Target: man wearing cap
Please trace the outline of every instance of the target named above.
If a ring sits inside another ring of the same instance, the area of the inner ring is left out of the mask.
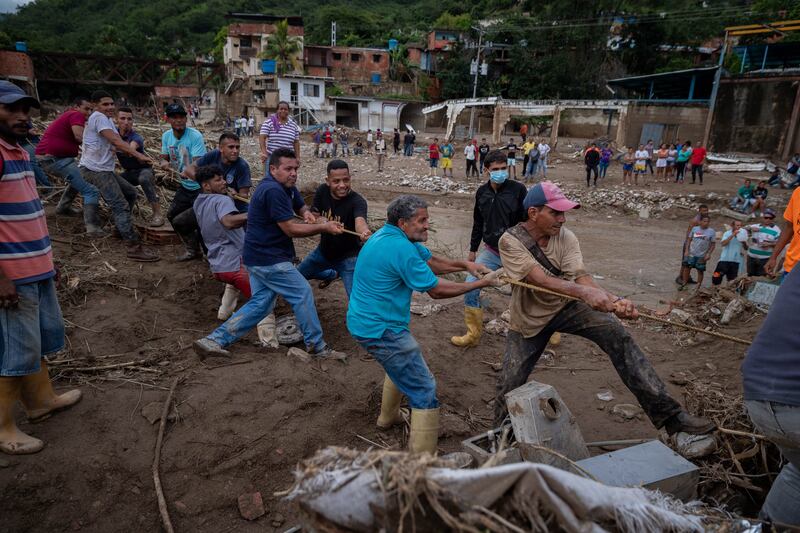
[[[81,392],[77,389],[58,396],[53,390],[44,356],[64,349],[64,323],[56,292],[54,264],[45,214],[36,190],[35,177],[28,153],[20,146],[18,140],[27,134],[30,108],[40,103],[7,80],[0,83],[0,222],[0,451],[10,454],[27,454],[39,452],[44,446],[43,442],[20,431],[15,424],[14,405],[20,399],[30,420],[40,419],[58,410],[71,406],[80,400]]]
[[[585,268],[577,237],[565,227],[565,213],[580,205],[567,199],[559,188],[551,182],[542,182],[531,187],[524,201],[528,219],[507,231],[499,240],[499,249],[505,273],[509,278],[568,295],[579,301],[569,300],[516,285],[512,285],[511,317],[501,375],[498,381],[495,403],[495,423],[499,428],[508,413],[504,395],[526,382],[553,332],[571,333],[593,341],[608,354],[622,380],[635,396],[656,428],[666,427],[668,433],[684,432],[698,434],[706,433],[714,429],[714,424],[705,419],[689,415],[667,392],[665,385],[626,329],[616,317],[636,319],[638,313],[633,303],[599,287]]]
[[[143,164],[150,164],[151,158],[139,152],[121,138],[115,125],[111,120],[115,112],[115,102],[111,95],[104,91],[95,91],[91,96],[94,109],[86,124],[83,134],[83,150],[79,165],[79,169],[84,179],[98,189],[102,197],[111,209],[115,224],[122,238],[127,244],[127,259],[146,262],[158,261],[160,257],[151,250],[143,247],[133,226],[132,215],[132,208],[136,201],[138,190],[115,172],[115,152],[121,152],[132,157]]]
[[[180,186],[176,192],[167,214],[167,218],[183,241],[186,249],[184,253],[177,258],[178,261],[185,261],[201,257],[199,227],[192,206],[200,192],[200,186],[191,176],[191,166],[206,153],[205,143],[202,134],[197,130],[186,125],[187,112],[182,105],[174,103],[167,106],[166,111],[167,121],[172,128],[162,134],[161,165],[164,169],[172,169],[172,173],[179,177]]]
[[[526,214],[523,204],[527,191],[525,186],[519,182],[508,179],[508,167],[506,154],[498,149],[487,154],[484,163],[484,173],[489,179],[476,191],[468,261],[480,264],[494,271],[502,266],[497,248],[499,239],[507,229],[525,220]],[[481,338],[483,326],[483,314],[481,304],[481,291],[477,289],[464,294],[464,318],[467,329],[465,336],[452,336],[451,341],[454,345],[463,347],[476,346]],[[472,282],[478,278],[469,275],[465,281]],[[482,242],[483,250],[477,254]]]

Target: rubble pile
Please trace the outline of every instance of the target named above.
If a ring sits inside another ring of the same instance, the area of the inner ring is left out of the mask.
[[[379,180],[367,181],[366,185],[373,187],[405,187],[433,192],[473,194],[483,182],[467,183],[455,181],[449,177],[433,176],[415,176],[410,174],[406,174],[398,177],[386,176]]]
[[[614,207],[630,212],[639,213],[642,218],[646,218],[675,207],[694,210],[700,202],[712,202],[719,198],[718,194],[711,192],[704,195],[688,194],[684,195],[664,192],[659,190],[650,190],[634,189],[617,186],[607,188],[574,188],[569,191],[569,196],[582,204],[582,206],[591,208]]]

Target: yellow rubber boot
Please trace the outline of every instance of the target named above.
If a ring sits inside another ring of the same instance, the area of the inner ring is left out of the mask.
[[[82,397],[81,391],[77,389],[72,390],[58,396],[53,389],[45,360],[42,359],[40,371],[35,374],[28,375],[21,378],[22,383],[21,390],[21,399],[30,420],[39,419],[59,410],[67,408],[77,403]]]
[[[438,434],[439,424],[439,408],[425,410],[419,409],[412,409],[411,414],[411,427],[409,439],[409,450],[413,453],[418,453],[427,452],[434,455],[437,453]]]
[[[381,429],[388,429],[395,425],[402,423],[403,419],[400,411],[401,393],[387,374],[385,376],[383,387],[381,406],[381,412],[376,424]]]
[[[481,337],[483,326],[483,313],[481,308],[465,307],[465,321],[467,328],[467,333],[463,336],[455,336],[451,338],[451,343],[457,346],[466,347],[476,346],[479,342]]]
[[[43,442],[20,431],[16,426],[13,414],[13,406],[20,397],[23,377],[0,377],[0,451],[9,454],[30,454],[38,452],[45,446]]]
[[[553,346],[557,346],[560,344],[561,340],[561,336],[560,332],[556,332],[551,335],[551,336],[549,340],[549,344]]]

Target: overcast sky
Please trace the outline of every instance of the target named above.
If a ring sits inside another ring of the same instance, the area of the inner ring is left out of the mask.
[[[12,12],[15,11],[16,7],[20,5],[28,3],[31,0],[0,0],[0,13]]]

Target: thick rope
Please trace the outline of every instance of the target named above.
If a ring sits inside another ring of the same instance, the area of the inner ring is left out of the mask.
[[[675,322],[647,313],[639,312],[639,317],[658,322],[723,339],[729,341],[745,345],[751,345],[752,341],[717,332],[707,330],[686,324]],[[511,284],[527,288],[536,291],[560,297],[568,300],[577,301],[581,301],[580,299],[572,296],[531,284],[514,280],[506,276],[499,278]]]

